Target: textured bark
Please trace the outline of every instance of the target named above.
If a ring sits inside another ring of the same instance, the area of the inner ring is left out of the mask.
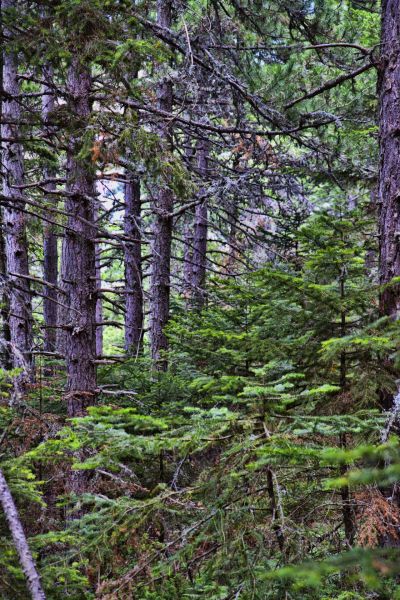
[[[141,208],[140,183],[139,179],[132,176],[125,187],[125,200],[124,233],[131,241],[127,242],[124,247],[125,269],[125,282],[127,293],[126,297],[125,326],[125,348],[128,354],[136,356],[141,352],[143,337],[144,304],[143,300],[142,277],[141,236],[140,222],[141,216]]]
[[[379,227],[380,241],[380,284],[384,285],[390,282],[393,277],[400,276],[400,13],[398,0],[382,0],[382,9],[381,57],[378,89],[380,109],[379,119],[380,129],[379,203],[380,207]],[[397,319],[400,315],[400,285],[388,286],[381,294],[380,303],[380,310],[382,314]]]
[[[9,324],[14,366],[30,370],[32,366],[32,311],[29,281],[17,275],[29,276],[25,214],[20,210],[24,208],[24,198],[22,193],[16,186],[24,185],[24,172],[22,147],[20,143],[12,140],[18,140],[21,115],[21,110],[17,101],[8,96],[18,96],[19,90],[16,55],[5,48],[3,54],[3,87],[6,94],[2,104],[2,116],[1,133],[2,139],[11,140],[2,142],[3,178],[3,195],[13,198],[14,208],[4,208],[3,219],[7,267],[9,275],[10,291],[10,303]],[[6,10],[14,6],[13,0],[3,0],[1,9]],[[7,37],[11,37],[11,32],[4,28],[4,33]],[[23,377],[17,382],[21,389]]]
[[[194,234],[193,228],[194,214],[194,210],[188,210],[185,214],[184,237],[183,259],[184,263],[183,268],[183,285],[184,287],[183,292],[186,302],[187,307],[190,308],[191,304],[192,289],[193,271],[193,256]]]
[[[9,322],[9,295],[6,256],[6,249],[3,222],[3,209],[0,207],[0,297],[0,313],[2,333],[2,341],[0,349],[0,366],[9,371],[12,367],[12,358],[10,350],[10,344],[11,340]],[[3,90],[3,55],[0,51],[0,90]],[[2,23],[1,0],[0,1],[0,33],[2,36]],[[0,92],[0,115],[3,114],[2,100],[4,100]],[[2,164],[2,149],[0,145],[0,164]]]
[[[165,334],[165,327],[169,318],[170,292],[170,268],[172,229],[172,219],[170,215],[173,208],[173,195],[171,189],[166,185],[159,189],[153,208],[155,213],[155,218],[153,234],[151,288],[151,323],[150,327],[151,347],[151,355],[157,369],[166,370],[167,364],[165,353],[168,348],[168,340]],[[157,92],[158,108],[168,113],[172,112],[173,100],[173,87],[169,78],[165,78],[157,85]],[[170,28],[172,20],[172,2],[168,0],[157,0],[157,24],[163,28]],[[164,121],[160,128],[160,137],[167,156],[172,150],[171,124]]]
[[[56,348],[57,328],[57,314],[58,310],[57,299],[57,291],[55,287],[45,286],[45,297],[43,303],[43,314],[45,326],[44,341],[44,350],[50,352],[55,352]],[[45,223],[43,232],[44,272],[44,280],[56,286],[58,281],[58,244],[56,228],[53,224]],[[42,117],[44,126],[48,131],[49,125],[49,118],[54,108],[54,95],[50,93],[50,89],[46,86],[44,86],[42,101]],[[56,203],[56,197],[50,193],[56,189],[55,183],[48,183],[45,188],[49,195],[44,199],[50,204]],[[49,179],[55,176],[54,170],[48,167],[44,168],[44,178]],[[52,71],[50,67],[44,67],[44,75],[46,80],[50,80],[52,76]]]
[[[183,259],[183,295],[186,301],[187,306],[189,309],[191,305],[193,270],[193,256],[194,234],[193,228],[194,218],[194,208],[189,208],[184,215],[184,236]],[[186,160],[189,168],[191,168],[195,154],[195,150],[191,143],[190,138],[186,139]]]
[[[16,548],[23,571],[27,579],[27,584],[32,600],[45,600],[45,595],[40,582],[40,577],[36,569],[18,513],[6,480],[0,469],[0,501]]]
[[[193,305],[198,308],[202,308],[205,301],[205,287],[207,254],[208,213],[207,200],[205,199],[195,207],[195,213],[193,251],[192,283],[193,297]],[[208,150],[207,143],[204,141],[200,143],[198,151],[198,175],[203,182],[207,177],[207,172]],[[205,190],[201,190],[202,195]]]
[[[97,295],[96,304],[95,318],[96,324],[96,355],[101,357],[103,353],[103,325],[100,324],[104,321],[103,314],[103,304],[101,296]],[[101,254],[101,249],[99,244],[96,244],[96,286],[99,290],[101,287],[101,264],[100,260]]]
[[[103,314],[103,303],[101,295],[97,292],[96,299],[96,308],[95,312],[96,330],[96,355],[100,357],[103,353],[103,325],[100,324],[104,321]],[[98,243],[96,243],[95,248],[95,257],[96,279],[96,288],[101,290],[101,245]],[[97,223],[99,215],[98,209],[95,209],[94,216],[95,222]]]
[[[91,112],[90,96],[92,83],[89,69],[75,56],[69,69],[67,85],[70,98],[69,109],[73,125],[67,156],[67,196],[65,202],[65,209],[69,214],[63,249],[63,287],[66,293],[66,302],[69,308],[66,326],[66,338],[65,351],[67,374],[67,409],[69,417],[83,415],[87,407],[95,402],[96,394],[96,370],[94,361],[96,353],[96,273],[94,205],[95,192],[93,167],[90,160],[77,155],[82,151],[83,139]]]
[[[6,258],[6,250],[3,223],[3,212],[1,209],[0,214],[0,266],[1,288],[1,295],[0,299],[1,305],[0,310],[2,333],[2,341],[0,349],[0,364],[1,368],[8,370],[12,369],[13,362],[10,345],[11,337],[9,323],[9,313],[10,309],[8,280]]]

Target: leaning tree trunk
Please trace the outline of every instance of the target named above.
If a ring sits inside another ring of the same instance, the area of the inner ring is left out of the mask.
[[[394,278],[400,276],[400,105],[399,101],[400,93],[400,12],[397,0],[382,0],[382,9],[381,57],[378,88],[379,92],[380,159],[379,178],[379,201],[380,209],[379,222],[380,256],[380,283],[384,286]],[[382,315],[386,315],[396,319],[400,317],[400,284],[386,286],[381,292],[380,303],[380,310]]]
[[[125,242],[124,248],[125,268],[126,301],[125,312],[125,348],[127,353],[132,356],[136,356],[141,352],[143,337],[143,318],[144,308],[143,295],[141,243],[141,228],[140,224],[141,212],[140,182],[138,178],[128,174],[129,180],[126,184],[125,189],[124,235],[130,240]]]
[[[45,287],[45,297],[43,303],[43,313],[45,329],[44,338],[44,349],[47,353],[56,351],[58,299],[57,287],[58,277],[58,244],[56,226],[51,223],[44,223],[43,240],[44,264],[43,266],[44,280],[52,285]],[[51,134],[51,127],[49,123],[54,107],[54,95],[48,86],[44,86],[42,101],[42,113],[43,125],[46,135]],[[45,184],[46,192],[45,202],[54,205],[56,196],[52,195],[56,188],[56,184],[50,181]],[[55,177],[54,168],[47,166],[44,170],[44,176],[45,180],[50,180]],[[51,80],[52,76],[52,69],[46,66],[44,70],[44,75],[47,81]]]
[[[193,295],[193,305],[197,308],[202,308],[205,301],[205,284],[206,274],[207,252],[208,216],[208,210],[207,199],[205,198],[195,208],[194,236],[193,247],[192,285]],[[198,155],[198,174],[203,183],[207,176],[208,149],[207,142],[203,141],[199,144]],[[204,188],[200,188],[200,194],[204,196]]]
[[[67,411],[69,417],[79,416],[84,414],[88,405],[94,404],[96,397],[96,368],[95,364],[96,348],[96,295],[95,215],[95,191],[93,166],[89,156],[86,160],[82,155],[88,122],[91,112],[91,96],[92,82],[89,69],[75,56],[69,69],[67,87],[70,99],[69,110],[74,123],[78,124],[71,135],[67,155],[67,179],[65,207],[68,217],[63,249],[63,286],[68,307],[68,321],[65,325],[66,336],[65,343],[65,351],[67,375]]]
[[[27,584],[32,600],[45,600],[45,595],[41,586],[40,577],[36,569],[19,516],[5,477],[0,468],[0,503],[2,506],[19,558],[23,571],[27,579]]]
[[[151,292],[151,323],[150,327],[151,347],[151,353],[155,367],[161,370],[167,370],[166,352],[168,348],[168,340],[164,330],[169,318],[170,292],[170,265],[171,253],[173,194],[167,183],[158,190],[157,198],[153,204],[155,216],[153,235],[152,257]],[[167,75],[157,86],[157,92],[158,108],[168,113],[172,113],[173,99],[173,88],[171,82]],[[172,0],[157,0],[157,23],[160,28],[170,29],[172,20]],[[165,159],[168,163],[168,156],[172,151],[172,139],[170,122],[165,119],[160,128],[160,138],[164,147]]]
[[[23,211],[25,206],[23,191],[24,179],[24,172],[22,147],[18,140],[20,133],[21,110],[19,103],[16,99],[20,92],[18,78],[17,60],[15,52],[5,48],[3,52],[3,82],[4,96],[2,104],[1,136],[2,142],[3,199],[5,203],[3,218],[7,267],[10,288],[9,315],[9,324],[14,366],[23,368],[28,371],[32,368],[32,312],[29,279],[28,256],[26,232],[26,219]],[[3,0],[1,9],[6,10],[14,6],[13,0]],[[5,26],[4,33],[7,38],[12,38],[11,32]],[[17,383],[21,389],[24,378],[20,377]]]

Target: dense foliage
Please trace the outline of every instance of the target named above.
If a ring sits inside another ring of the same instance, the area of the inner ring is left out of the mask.
[[[396,429],[399,369],[399,321],[379,308],[382,292],[398,288],[398,277],[383,285],[379,278],[379,241],[377,224],[378,128],[376,85],[380,34],[380,5],[370,0],[185,1],[71,0],[2,2],[3,75],[2,94],[2,231],[0,245],[2,344],[0,391],[0,464],[16,503],[48,599],[242,599],[355,600],[400,598],[399,570],[400,524],[400,447]],[[29,598],[25,577],[6,519],[0,514],[0,596],[6,600]],[[20,308],[29,344],[21,345],[12,321]],[[19,93],[6,91],[14,57]],[[18,267],[13,250],[26,252],[29,270]],[[20,153],[26,170],[17,181],[15,165]],[[58,315],[50,315],[47,300],[58,306]]]

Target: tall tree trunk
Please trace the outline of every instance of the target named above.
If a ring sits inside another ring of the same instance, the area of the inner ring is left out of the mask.
[[[57,289],[55,287],[45,286],[45,296],[43,304],[43,312],[45,328],[44,339],[44,350],[48,352],[55,352],[56,348],[57,328],[57,314],[58,310],[57,299]],[[44,270],[44,280],[55,286],[57,285],[58,279],[58,245],[57,234],[55,225],[45,222],[43,234]],[[44,86],[42,101],[42,116],[44,128],[48,131],[49,125],[49,118],[54,109],[54,97],[49,87]],[[44,199],[50,204],[54,204],[56,196],[50,194],[56,190],[56,184],[51,182],[46,184],[46,191],[49,195]],[[49,179],[55,176],[54,170],[47,166],[44,170],[44,175],[45,179]],[[52,79],[52,69],[48,66],[44,68],[44,75],[47,81]]]
[[[130,241],[125,243],[124,249],[125,267],[126,302],[125,311],[125,348],[128,354],[132,356],[136,356],[141,352],[143,337],[144,307],[143,294],[141,244],[141,207],[140,182],[138,178],[128,174],[129,180],[125,186],[125,201],[124,232],[126,236],[130,238]]]
[[[193,252],[192,282],[193,298],[193,305],[198,308],[202,308],[205,301],[205,289],[207,250],[208,220],[208,210],[207,199],[204,199],[200,204],[196,205],[195,212]],[[198,156],[198,175],[203,182],[207,177],[208,149],[207,142],[203,141],[199,143]],[[201,189],[199,193],[204,194],[204,189]]]
[[[168,348],[168,340],[165,334],[165,327],[169,318],[170,292],[170,267],[172,232],[172,219],[171,214],[173,207],[173,195],[171,189],[166,184],[159,189],[153,208],[155,213],[152,253],[151,296],[151,323],[150,327],[151,345],[151,353],[155,367],[161,370],[167,370],[167,362],[165,353]],[[173,89],[171,80],[167,76],[157,85],[157,92],[158,108],[169,113],[173,110]],[[170,28],[172,20],[172,0],[157,0],[157,24],[162,28]],[[160,128],[160,136],[168,161],[168,156],[172,151],[172,137],[169,123],[165,119]]]
[[[103,327],[102,323],[104,319],[103,316],[103,302],[101,294],[97,292],[96,299],[96,308],[95,312],[96,330],[96,355],[100,358],[103,354]],[[102,282],[101,275],[101,244],[96,243],[95,248],[95,257],[96,279],[96,288],[101,289]],[[99,211],[96,207],[94,215],[95,222],[97,223],[99,216]]]
[[[96,326],[96,356],[101,357],[103,354],[103,327],[102,323],[104,319],[103,318],[103,304],[101,296],[97,294],[95,316]],[[99,244],[96,244],[96,286],[99,290],[101,287],[101,249]]]
[[[193,268],[193,257],[194,235],[193,227],[194,215],[194,211],[190,209],[185,213],[184,236],[183,261],[183,293],[186,303],[187,308],[191,308],[192,292]]]
[[[399,101],[400,91],[400,52],[399,48],[400,32],[400,13],[398,0],[382,0],[381,9],[381,53],[378,80],[379,104],[379,130],[380,154],[378,200],[379,212],[379,266],[380,284],[385,287],[394,277],[400,276],[400,105]],[[381,314],[396,320],[400,317],[400,284],[395,284],[381,290],[379,307]],[[400,386],[394,396],[386,391],[381,391],[381,403],[384,409],[391,409],[382,435],[385,442],[397,418],[400,394]],[[400,499],[397,483],[388,494],[399,503]]]
[[[228,274],[232,274],[234,272],[236,263],[239,256],[238,245],[238,226],[239,214],[238,199],[234,196],[228,210],[229,210],[227,217],[229,229],[228,234],[228,246],[227,250],[228,254],[226,262],[226,269],[225,269]]]
[[[0,352],[1,360],[0,364],[1,368],[8,370],[12,369],[12,358],[10,350],[10,344],[11,340],[9,322],[9,295],[6,256],[6,251],[4,231],[3,220],[3,209],[0,207],[0,275],[1,279],[0,284],[0,312],[2,336]],[[3,53],[0,51],[0,115],[4,114],[2,105],[3,97]],[[1,0],[0,1],[0,32],[1,40],[3,43],[3,30],[2,19]],[[2,164],[2,148],[0,145],[0,164]]]
[[[379,180],[379,198],[380,210],[379,223],[380,245],[380,284],[384,285],[390,282],[392,278],[400,276],[400,105],[399,101],[400,91],[400,52],[399,48],[400,32],[400,12],[397,0],[382,0],[381,56],[378,88],[379,92],[380,159]],[[400,286],[397,284],[389,287],[382,291],[380,299],[380,310],[382,315],[388,315],[395,319],[400,317]]]
[[[183,295],[187,308],[191,308],[192,292],[193,265],[194,227],[194,208],[189,208],[184,215],[184,236],[183,259]],[[191,137],[187,135],[185,155],[188,169],[192,168],[193,160],[195,156],[195,149],[191,142]]]
[[[92,86],[91,74],[88,68],[80,62],[79,57],[75,56],[69,69],[67,87],[70,99],[69,110],[72,118],[78,125],[71,135],[67,156],[67,194],[64,207],[69,214],[63,249],[63,283],[69,309],[66,327],[66,338],[65,351],[67,374],[67,410],[69,418],[84,414],[87,407],[96,401],[96,367],[94,362],[96,354],[96,275],[95,236],[95,190],[93,166],[90,159],[82,156],[86,131],[91,111],[90,97]]]
[[[27,579],[27,584],[32,600],[45,600],[45,595],[41,585],[40,578],[35,566],[19,516],[5,477],[0,468],[0,501],[8,524],[10,529],[23,571]]]
[[[0,262],[1,292],[0,303],[1,301],[0,313],[2,332],[2,336],[0,352],[1,359],[0,365],[2,369],[10,370],[12,369],[13,363],[12,355],[10,346],[11,336],[9,322],[10,305],[9,298],[9,290],[7,270],[6,251],[3,222],[3,211],[1,208],[0,213]]]
[[[10,308],[9,319],[10,335],[13,353],[13,362],[15,367],[22,367],[29,371],[32,367],[32,310],[29,280],[24,277],[29,275],[25,215],[23,211],[25,204],[22,188],[24,181],[24,172],[22,147],[18,140],[20,133],[21,110],[18,101],[14,99],[20,92],[18,78],[16,54],[7,48],[3,52],[3,87],[5,95],[2,105],[2,121],[1,125],[3,172],[3,194],[6,199],[10,198],[9,203],[4,210],[3,219],[7,265],[10,287]],[[13,0],[2,0],[2,10],[13,8],[14,4]],[[4,33],[7,38],[11,38],[12,34],[5,26]],[[17,383],[22,390],[22,376]]]

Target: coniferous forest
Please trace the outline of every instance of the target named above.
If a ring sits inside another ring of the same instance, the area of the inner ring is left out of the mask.
[[[388,0],[1,0],[0,307],[0,598],[6,600],[184,600],[400,600],[400,1]]]

